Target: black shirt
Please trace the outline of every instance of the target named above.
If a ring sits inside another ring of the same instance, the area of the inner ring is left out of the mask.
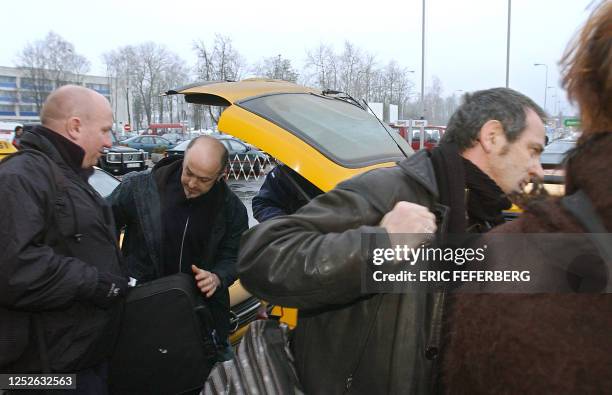
[[[178,161],[167,166],[163,170],[167,172],[163,186],[160,191],[161,201],[162,229],[162,254],[164,265],[164,275],[174,274],[180,271],[184,273],[192,273],[191,264],[202,267],[201,260],[205,250],[205,246],[210,236],[211,229],[209,225],[213,219],[213,200],[219,189],[216,184],[208,193],[192,199],[187,199],[181,183],[182,161]]]

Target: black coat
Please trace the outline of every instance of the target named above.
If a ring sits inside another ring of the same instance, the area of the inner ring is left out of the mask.
[[[300,175],[287,166],[279,165],[272,170],[266,177],[257,195],[252,200],[253,216],[260,222],[282,215],[291,215],[314,198],[323,192]],[[297,189],[296,185],[300,187],[307,196],[305,196]]]
[[[431,161],[426,151],[413,155],[396,167],[373,170],[341,183],[333,190],[316,198],[293,215],[275,218],[249,230],[243,238],[239,261],[239,274],[243,285],[255,295],[273,303],[300,309],[299,321],[294,334],[293,344],[297,370],[306,393],[321,394],[357,393],[364,394],[428,393],[432,387],[445,295],[440,293],[380,294],[369,295],[361,293],[361,270],[367,260],[361,250],[363,234],[385,232],[379,225],[382,218],[398,201],[405,200],[431,208],[438,199],[438,190]]]
[[[9,159],[0,166],[0,201],[3,205],[0,220],[0,349],[0,371],[41,372],[41,362],[34,322],[40,323],[48,352],[51,370],[59,372],[73,372],[95,366],[107,358],[115,342],[121,305],[105,309],[98,307],[90,301],[98,282],[98,274],[104,272],[123,277],[112,215],[102,198],[63,159],[51,142],[41,135],[26,133],[21,141],[21,147],[43,152],[55,165],[50,164],[42,155],[28,152]]]
[[[121,184],[108,198],[113,210],[118,228],[126,226],[122,249],[129,275],[137,279],[141,283],[162,277],[164,273],[164,262],[162,262],[162,234],[160,193],[155,176],[157,169],[127,175]],[[221,281],[221,285],[209,300],[209,306],[216,321],[219,337],[226,337],[230,328],[229,320],[230,316],[229,311],[230,305],[228,289],[237,278],[236,262],[241,234],[248,228],[248,217],[245,207],[240,200],[229,188],[224,181],[220,181],[219,187],[223,194],[220,206],[211,210],[215,215],[210,227],[209,240],[203,240],[202,256],[198,260],[197,266],[217,274]],[[190,267],[186,266],[183,271],[192,274]]]

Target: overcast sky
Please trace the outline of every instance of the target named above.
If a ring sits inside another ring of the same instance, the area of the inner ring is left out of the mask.
[[[211,43],[216,32],[231,37],[235,47],[250,64],[279,54],[290,59],[299,70],[303,67],[306,50],[315,48],[319,43],[328,43],[340,52],[346,39],[361,49],[375,54],[380,66],[394,59],[403,66],[416,71],[414,75],[415,90],[420,91],[421,65],[421,32],[422,0],[377,1],[311,0],[302,2],[273,0],[249,1],[180,0],[166,1],[153,0],[53,1],[11,0],[2,5],[4,13],[0,49],[0,66],[15,66],[17,53],[29,42],[44,38],[48,31],[53,30],[75,46],[77,52],[86,56],[92,64],[91,74],[104,75],[101,54],[120,46],[151,41],[166,45],[191,65],[195,64],[194,39]],[[446,96],[459,90],[468,91],[505,85],[506,45],[508,0],[426,0],[425,75],[426,86],[431,84],[432,75],[440,78]],[[548,86],[559,86],[558,62],[567,44],[592,10],[592,0],[512,0],[510,71],[510,87],[525,93],[542,105],[544,100],[545,67],[533,67],[534,62],[548,64]],[[549,89],[547,110],[554,111],[556,89]],[[561,106],[568,110],[564,93],[559,90]]]

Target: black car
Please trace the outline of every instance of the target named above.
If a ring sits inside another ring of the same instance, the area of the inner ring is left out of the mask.
[[[546,146],[541,156],[541,164],[544,169],[551,169],[560,167],[566,157],[568,152],[576,146],[576,139],[564,139],[556,140]]]
[[[138,171],[147,169],[146,161],[148,157],[146,152],[132,148],[118,145],[118,140],[113,132],[112,137],[113,146],[109,149],[104,149],[104,154],[99,161],[98,166],[111,174],[122,175],[132,171]]]
[[[212,135],[210,136],[216,138],[228,149],[228,162],[227,173],[237,179],[241,174],[245,177],[249,176],[256,176],[260,175],[266,164],[270,163],[269,157],[261,151],[237,139],[227,135]],[[180,143],[175,147],[166,151],[167,156],[179,155],[183,156],[186,148],[191,140]]]

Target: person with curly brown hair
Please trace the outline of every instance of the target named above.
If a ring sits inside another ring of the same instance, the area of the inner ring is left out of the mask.
[[[442,388],[444,393],[612,393],[612,296],[609,292],[611,255],[606,257],[606,248],[599,247],[599,252],[605,264],[603,282],[586,294],[580,283],[588,279],[574,277],[574,290],[553,294],[538,293],[514,295],[502,294],[476,294],[456,293],[451,299],[445,324],[446,345],[442,363]],[[488,235],[517,233],[558,234],[610,233],[612,229],[612,84],[612,2],[604,1],[594,11],[575,41],[571,43],[561,61],[563,84],[571,100],[579,105],[583,132],[574,151],[569,154],[565,166],[566,173],[565,184],[567,198],[553,197],[532,201],[518,220],[496,228]],[[593,233],[588,224],[568,206],[566,199],[580,195],[588,201],[601,230]],[[556,264],[545,260],[537,265],[545,270]],[[589,262],[577,262],[585,266]]]

